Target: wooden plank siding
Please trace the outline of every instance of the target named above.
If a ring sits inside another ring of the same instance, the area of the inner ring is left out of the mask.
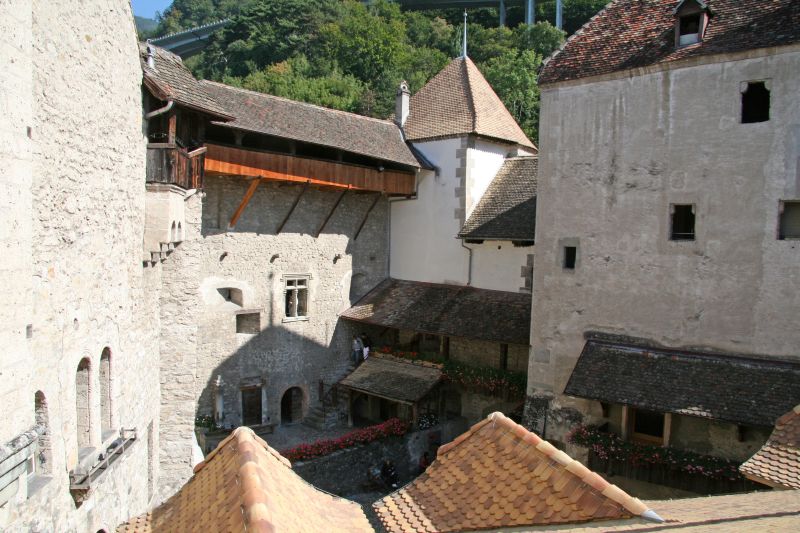
[[[314,159],[284,154],[206,143],[207,153],[205,159],[205,171],[211,174],[256,177],[269,180],[300,182],[315,185],[357,190],[382,192],[389,195],[412,195],[415,191],[415,173],[411,171],[386,170],[381,171],[376,168]]]

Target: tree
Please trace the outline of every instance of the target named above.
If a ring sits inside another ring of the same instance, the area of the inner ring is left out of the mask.
[[[539,101],[539,91],[537,83],[537,73],[542,61],[541,56],[532,50],[509,50],[503,54],[492,58],[478,66],[486,78],[512,115],[526,134],[536,143],[538,139]]]

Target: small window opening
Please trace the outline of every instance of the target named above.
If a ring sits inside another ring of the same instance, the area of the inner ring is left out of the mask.
[[[779,239],[800,239],[800,201],[793,201],[791,202],[782,202],[781,209],[779,227]]]
[[[260,313],[256,312],[254,313],[241,313],[236,315],[236,333],[252,334],[256,334],[260,333]]]
[[[508,370],[508,344],[500,344],[500,370]]]
[[[741,123],[755,123],[768,121],[770,118],[770,92],[763,80],[758,82],[748,82],[745,90],[742,94],[742,108]]]
[[[298,318],[308,316],[308,278],[304,277],[300,278],[287,278],[285,281],[285,314],[286,318]]]
[[[577,251],[577,247],[573,246],[564,246],[563,268],[569,270],[574,270],[576,266]]]
[[[481,244],[485,241],[482,239],[465,239],[465,242],[468,244]]]
[[[679,46],[685,46],[699,42],[700,41],[701,13],[697,13],[680,17],[679,22]]]
[[[671,226],[670,239],[674,241],[691,241],[695,240],[695,210],[693,205],[673,205],[671,211]]]
[[[262,387],[257,387],[253,388],[241,389],[242,405],[242,423],[247,426],[258,425],[262,423]]]
[[[217,288],[218,292],[222,297],[224,301],[233,303],[241,307],[243,304],[243,297],[242,292],[240,289],[229,287],[223,288]]]
[[[632,409],[631,412],[632,419],[631,426],[634,440],[661,444],[663,443],[665,422],[665,414],[646,410]]]

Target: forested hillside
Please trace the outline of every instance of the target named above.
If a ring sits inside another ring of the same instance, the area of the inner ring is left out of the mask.
[[[280,96],[377,117],[386,117],[393,111],[396,86],[405,78],[414,93],[454,57],[460,54],[462,13],[456,10],[402,11],[397,4],[381,0],[366,4],[356,0],[175,0],[160,18],[157,36],[226,18],[233,19],[224,29],[216,34],[211,45],[200,55],[186,61],[197,76]],[[524,14],[521,8],[509,8],[508,27],[497,27],[498,18],[496,9],[477,9],[469,11],[468,52],[525,131],[535,142],[538,137],[538,92],[536,73],[542,61],[563,42],[566,34],[549,23],[554,17],[554,1],[538,0],[537,20],[541,21],[531,28],[520,23]],[[564,0],[565,30],[574,31],[605,4],[605,0]]]

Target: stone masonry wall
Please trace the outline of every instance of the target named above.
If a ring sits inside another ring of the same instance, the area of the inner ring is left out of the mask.
[[[165,289],[162,301],[162,426],[171,428],[163,440],[165,493],[189,476],[194,414],[213,415],[221,400],[223,426],[242,425],[242,387],[262,386],[262,424],[281,424],[281,398],[291,386],[301,389],[303,415],[318,402],[318,380],[329,384],[343,377],[349,363],[350,340],[359,327],[337,319],[339,313],[388,276],[388,202],[382,198],[371,212],[357,241],[352,238],[375,195],[347,192],[318,238],[314,236],[340,195],[339,191],[307,189],[280,235],[275,232],[303,187],[286,184],[260,184],[233,231],[224,230],[249,185],[244,179],[207,177],[201,207],[198,195],[187,202],[187,237],[165,264]],[[284,306],[284,277],[288,275],[308,276],[308,317],[300,320],[286,320]],[[238,313],[258,314],[260,333],[236,333]],[[229,301],[226,289],[235,289]]]
[[[127,0],[98,0],[54,3],[38,0],[0,5],[0,24],[4,70],[0,98],[2,103],[3,167],[4,196],[15,200],[12,212],[3,212],[4,245],[3,265],[12,271],[4,277],[2,313],[13,313],[15,318],[3,322],[0,391],[7,418],[0,433],[3,443],[34,424],[34,400],[37,390],[44,397],[49,458],[27,482],[24,477],[14,498],[0,509],[0,528],[4,531],[86,531],[109,530],[128,517],[146,511],[157,476],[153,445],[148,446],[149,427],[157,443],[158,381],[157,304],[160,270],[143,271],[141,254],[144,207],[145,147],[141,115],[141,74],[133,17]],[[110,405],[111,428],[137,428],[139,438],[115,464],[94,481],[87,500],[78,508],[70,495],[68,474],[78,463],[76,373],[80,360],[89,359],[89,444],[96,448],[101,444],[100,356],[105,347],[111,349],[110,398],[101,401]]]

